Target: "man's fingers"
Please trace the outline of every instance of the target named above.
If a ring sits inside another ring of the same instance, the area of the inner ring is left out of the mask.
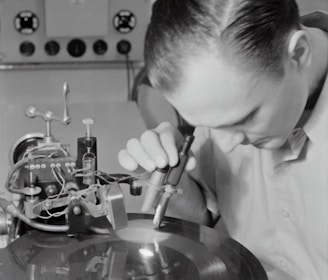
[[[178,152],[179,146],[183,139],[181,134],[175,127],[168,123],[162,123],[155,128],[155,129],[146,131],[141,135],[140,140],[135,138],[131,139],[127,142],[126,149],[121,150],[118,155],[119,163],[126,169],[132,171],[137,170],[139,166],[150,172],[154,171],[157,168],[163,168],[169,165],[173,167],[179,162]],[[192,157],[187,161],[186,170],[191,171],[196,165],[196,161],[194,157]]]
[[[156,165],[143,147],[138,139],[134,138],[130,139],[127,143],[126,149],[127,151],[134,160],[142,167],[146,170],[150,172],[155,170],[156,169]]]
[[[160,134],[160,140],[163,147],[166,152],[168,158],[168,162],[170,166],[175,166],[178,162],[178,150],[176,142],[174,135],[167,133],[163,133],[165,134]]]
[[[139,165],[134,159],[127,151],[125,148],[118,153],[118,160],[121,166],[126,169],[130,171],[136,171]]]
[[[178,162],[178,149],[177,144],[182,138],[182,137],[178,130],[169,123],[163,122],[154,130],[158,133],[161,144],[166,152],[167,158],[168,156],[169,165],[172,166],[176,165]]]
[[[163,168],[168,165],[169,160],[168,159],[167,152],[160,142],[160,136],[153,130],[146,130],[141,136],[140,140],[142,145],[144,149],[157,167],[159,168]]]

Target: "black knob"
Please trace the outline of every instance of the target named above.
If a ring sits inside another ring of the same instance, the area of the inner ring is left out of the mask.
[[[73,39],[68,43],[67,48],[68,53],[73,57],[79,57],[83,56],[86,50],[86,45],[83,40],[77,39]]]
[[[26,57],[33,55],[35,51],[35,46],[32,42],[28,41],[23,41],[25,42],[22,42],[19,49],[21,54],[24,56],[28,56]]]
[[[107,43],[103,40],[96,40],[98,41],[94,42],[93,47],[93,51],[94,49],[95,54],[100,55],[102,55],[106,53],[108,48],[108,47]]]
[[[39,20],[38,18],[33,12],[29,11],[22,11],[15,17],[14,21],[14,25],[17,31],[25,35],[29,35],[33,33],[38,29],[39,25]]]
[[[131,50],[132,47],[130,42],[126,40],[122,40],[117,43],[117,51],[121,54],[128,54]]]
[[[135,187],[131,186],[130,189],[130,194],[134,196],[140,196],[142,193],[142,186],[137,186]]]
[[[58,42],[54,41],[49,41],[46,43],[44,48],[46,53],[50,56],[54,56],[58,54],[60,50],[60,46]]]

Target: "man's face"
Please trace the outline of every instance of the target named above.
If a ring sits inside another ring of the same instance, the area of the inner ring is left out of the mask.
[[[283,78],[278,81],[263,75],[256,77],[252,74],[248,73],[241,74],[241,71],[213,57],[201,57],[185,66],[183,82],[175,92],[168,94],[167,99],[178,111],[185,120],[194,125],[215,128],[214,133],[218,134],[219,144],[224,152],[230,152],[239,144],[250,144],[262,149],[272,149],[281,147],[285,142],[300,118],[305,106],[308,96],[305,80],[299,72],[287,63],[284,67],[286,72]]]

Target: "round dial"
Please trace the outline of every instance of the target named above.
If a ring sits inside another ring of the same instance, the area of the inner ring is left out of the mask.
[[[19,47],[20,53],[24,56],[28,57],[33,55],[35,51],[35,47],[34,43],[33,43],[29,41],[25,41],[21,43]]]
[[[121,33],[128,33],[132,31],[136,26],[136,22],[137,22],[135,15],[130,11],[126,10],[121,10],[123,11],[119,11],[115,16],[113,20],[113,22],[115,29]]]
[[[73,39],[68,43],[67,48],[68,53],[73,57],[79,57],[83,56],[86,51],[86,45],[84,41],[80,39]]]
[[[45,44],[44,48],[46,53],[50,56],[55,56],[59,53],[60,49],[60,46],[58,42],[53,40],[50,41],[49,41]]]
[[[33,12],[29,11],[22,11],[15,17],[14,21],[14,25],[17,31],[25,35],[29,35],[33,33],[38,29],[39,25],[39,20],[38,18]]]
[[[107,51],[108,47],[107,43],[103,40],[100,39],[100,40],[95,41],[93,45],[93,49],[95,53],[95,54],[100,55],[104,55]]]

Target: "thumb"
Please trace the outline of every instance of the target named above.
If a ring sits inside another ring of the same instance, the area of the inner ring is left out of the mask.
[[[197,166],[197,162],[195,157],[191,154],[188,159],[186,165],[185,170],[187,171],[191,171]]]

